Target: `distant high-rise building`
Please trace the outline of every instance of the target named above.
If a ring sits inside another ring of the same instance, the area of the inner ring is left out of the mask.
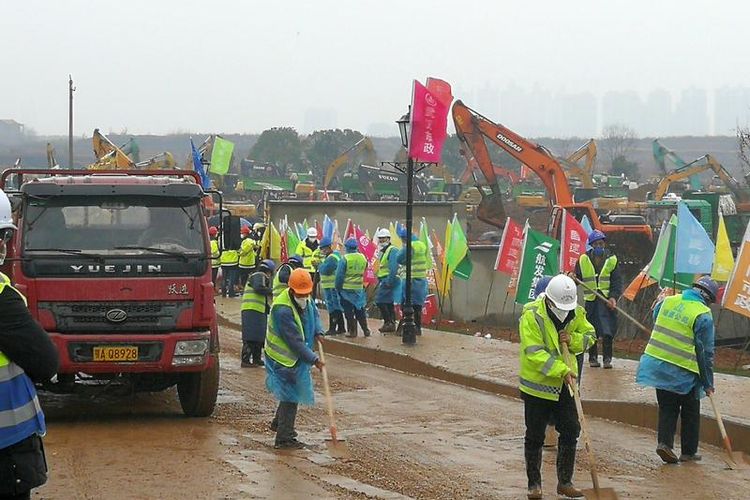
[[[597,133],[597,119],[598,103],[596,97],[590,93],[564,94],[558,94],[556,99],[559,103],[560,114],[554,129],[553,135],[559,137],[566,137],[575,136],[587,138],[593,138]]]
[[[704,89],[691,88],[682,91],[680,99],[676,105],[674,114],[676,129],[672,132],[676,135],[682,135],[703,136],[709,134],[709,120],[708,113],[707,94]]]
[[[335,108],[306,108],[304,116],[304,128],[303,133],[310,133],[317,130],[337,129],[337,114]]]
[[[737,126],[747,126],[750,118],[750,89],[746,87],[723,87],[715,91],[714,98],[714,128],[713,133],[716,135],[734,135],[736,130]]]
[[[641,133],[642,136],[659,137],[671,134],[672,118],[672,99],[671,95],[668,91],[661,89],[657,89],[650,92],[647,97],[644,112],[643,129]]]
[[[643,103],[636,91],[610,91],[604,94],[602,101],[602,128],[615,124],[625,125],[635,130],[637,134],[642,135],[644,126],[643,107]]]

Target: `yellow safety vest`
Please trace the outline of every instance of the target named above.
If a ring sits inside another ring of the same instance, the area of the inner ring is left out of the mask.
[[[681,293],[664,299],[655,322],[645,353],[653,357],[683,368],[698,375],[699,369],[696,356],[693,326],[697,317],[702,314],[710,314],[710,309],[703,302],[684,300]]]
[[[222,266],[234,266],[238,265],[239,255],[237,250],[231,250],[225,249],[221,254],[220,258],[220,262]]]
[[[427,274],[427,268],[428,264],[427,257],[427,249],[425,244],[421,241],[413,241],[411,245],[412,254],[411,257],[411,279],[422,278],[426,278]]]
[[[297,245],[295,254],[301,256],[303,259],[303,267],[309,272],[314,272],[315,268],[319,263],[320,259],[320,253],[319,248],[313,251],[306,245],[304,240]]]
[[[584,307],[576,306],[574,318],[567,324],[565,329],[571,336],[570,350],[571,354],[570,366],[565,363],[559,343],[558,333],[552,321],[549,317],[544,302],[543,296],[525,306],[519,324],[519,331],[521,339],[520,356],[519,389],[524,393],[547,400],[558,400],[562,389],[564,376],[570,371],[577,373],[577,364],[573,356],[586,350],[595,342],[593,326],[587,321]]]
[[[241,310],[247,310],[256,311],[265,314],[268,302],[267,301],[268,297],[263,294],[257,293],[250,285],[252,278],[255,274],[261,274],[265,277],[264,273],[259,272],[255,272],[248,280],[244,289],[242,299]]]
[[[288,289],[288,283],[282,283],[279,278],[280,272],[284,266],[291,267],[287,264],[282,264],[277,271],[274,276],[272,283],[272,293],[274,301],[284,290]]]
[[[256,242],[252,238],[246,237],[242,241],[239,253],[239,267],[244,268],[253,268],[256,264],[256,254],[255,250],[256,246]]]
[[[320,284],[323,289],[331,289],[335,288],[335,284],[336,266],[330,274],[320,274]],[[336,261],[337,265],[341,257],[339,254],[334,252],[329,255],[325,260],[332,259]]]
[[[377,276],[379,279],[388,277],[390,273],[389,258],[390,254],[395,248],[390,244],[381,257],[379,261],[379,267],[377,271]]]
[[[596,273],[595,268],[588,254],[582,254],[579,259],[579,265],[581,272],[584,289],[584,299],[587,301],[592,301],[596,299],[594,291],[599,290],[604,297],[609,298],[610,284],[610,277],[617,264],[617,256],[611,255],[606,259],[598,276]]]
[[[346,290],[361,290],[364,286],[364,275],[367,265],[367,260],[364,255],[358,252],[353,253],[348,253],[343,256],[346,262],[347,266],[345,274],[344,281],[342,288]]]
[[[219,252],[219,245],[217,240],[210,240],[211,258],[212,256],[211,263],[211,267],[216,268],[220,267]]]
[[[264,351],[267,356],[285,367],[293,367],[298,360],[298,356],[291,350],[283,338],[277,333],[275,323],[273,317],[273,311],[280,307],[287,307],[291,309],[298,331],[304,343],[305,337],[304,329],[299,315],[293,304],[293,300],[288,292],[279,295],[274,301],[271,312],[271,316],[267,324],[267,329],[265,341]]]

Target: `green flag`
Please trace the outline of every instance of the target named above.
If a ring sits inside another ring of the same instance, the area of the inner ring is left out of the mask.
[[[660,281],[665,271],[670,241],[677,222],[676,215],[672,215],[669,222],[663,222],[655,250],[648,268],[648,275],[655,280]]]
[[[450,243],[446,242],[446,255],[449,271],[454,272],[455,270],[468,253],[468,245],[467,240],[456,214],[455,215],[451,224]]]
[[[453,273],[455,277],[465,280],[469,280],[473,271],[473,263],[472,263],[469,250],[468,249],[465,256],[455,269]]]
[[[534,289],[538,280],[545,275],[555,276],[559,271],[559,260],[560,242],[538,231],[532,230],[527,225],[516,290],[516,303],[524,304],[534,300]]]
[[[287,228],[287,252],[289,257],[295,255],[298,245],[300,241],[295,231],[290,227]]]
[[[432,249],[433,245],[430,239],[429,234],[429,229],[426,221],[423,217],[420,226],[419,240],[424,244],[427,251],[427,259],[428,269],[434,269],[434,261]]]
[[[234,147],[234,143],[217,136],[214,141],[209,171],[216,174],[223,175],[228,172]]]

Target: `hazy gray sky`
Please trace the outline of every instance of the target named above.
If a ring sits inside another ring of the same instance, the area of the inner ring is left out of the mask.
[[[13,118],[42,134],[67,134],[67,80],[70,72],[75,80],[75,133],[90,135],[93,128],[134,133],[205,132],[259,132],[271,126],[292,126],[303,131],[306,108],[336,109],[336,126],[365,130],[374,122],[391,123],[405,111],[410,95],[410,80],[434,75],[453,83],[456,97],[485,86],[538,85],[553,91],[602,93],[608,90],[664,88],[674,93],[693,85],[711,90],[726,85],[750,85],[750,71],[745,42],[750,1],[609,0],[512,2],[505,1],[351,0],[265,1],[109,0],[1,0],[0,5],[0,118]]]

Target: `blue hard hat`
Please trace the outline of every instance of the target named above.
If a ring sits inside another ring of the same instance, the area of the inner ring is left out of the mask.
[[[406,236],[406,226],[404,225],[398,224],[397,231],[397,235],[402,239],[404,239]]]
[[[268,271],[273,273],[276,269],[276,265],[274,261],[269,259],[266,259],[260,262],[259,269],[261,271]]]
[[[534,289],[535,297],[537,297],[546,290],[547,286],[552,278],[552,276],[548,275],[543,275],[537,282]]]
[[[325,237],[319,241],[319,247],[330,247],[332,244],[332,239],[329,237]]]
[[[708,275],[704,275],[698,279],[694,284],[693,282],[693,287],[701,291],[705,292],[708,296],[710,303],[714,303],[718,295],[719,287],[717,283]]]
[[[345,243],[345,247],[348,249],[357,249],[358,247],[358,243],[356,239],[354,238],[348,238]]]
[[[289,257],[287,263],[293,266],[294,267],[301,267],[303,264],[303,259],[301,256],[297,255],[293,255],[292,257]]]
[[[593,242],[601,240],[606,240],[606,236],[602,231],[598,230],[593,230],[588,236],[588,243],[590,246]]]

